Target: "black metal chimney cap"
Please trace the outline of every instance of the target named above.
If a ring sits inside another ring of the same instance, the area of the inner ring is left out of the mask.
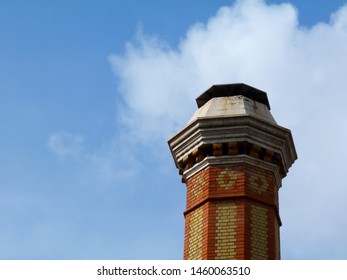
[[[199,96],[196,100],[199,109],[201,107],[211,99],[217,97],[223,97],[241,95],[266,105],[270,111],[270,105],[267,96],[266,92],[260,90],[250,86],[243,83],[236,83],[232,84],[226,84],[214,85],[206,91]]]

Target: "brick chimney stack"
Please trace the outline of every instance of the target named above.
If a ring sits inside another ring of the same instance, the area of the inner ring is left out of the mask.
[[[187,187],[187,197],[185,217],[184,259],[280,259],[280,239],[279,228],[281,224],[279,213],[278,191],[281,186],[281,181],[286,175],[293,162],[298,159],[290,130],[277,125],[270,112],[270,106],[265,92],[244,84],[227,84],[213,86],[196,99],[198,109],[185,127],[169,139],[169,145],[177,167]]]

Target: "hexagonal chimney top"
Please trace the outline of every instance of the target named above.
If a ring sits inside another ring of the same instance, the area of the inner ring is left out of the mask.
[[[211,99],[217,97],[224,97],[241,95],[266,105],[270,111],[270,105],[267,96],[266,92],[260,90],[250,86],[243,83],[237,83],[233,84],[226,84],[214,85],[209,89],[200,95],[196,100],[199,109],[201,107]]]

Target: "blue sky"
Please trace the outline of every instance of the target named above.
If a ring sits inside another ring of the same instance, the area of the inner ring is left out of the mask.
[[[279,124],[292,130],[299,158],[284,180],[280,195],[282,259],[347,259],[346,180],[344,176],[347,131],[344,122],[346,118],[347,26],[347,6],[343,6],[345,1],[288,1],[287,5],[279,1],[180,1],[100,1],[76,0],[71,1],[0,1],[0,259],[181,259],[183,255],[185,192],[166,142],[168,137],[184,126],[196,109],[195,98],[213,84],[222,83],[245,82],[268,92],[273,115]]]

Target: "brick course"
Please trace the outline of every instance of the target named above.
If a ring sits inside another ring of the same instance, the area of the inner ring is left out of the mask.
[[[187,180],[187,208],[185,212],[186,226],[185,249],[185,259],[279,259],[279,227],[280,223],[278,213],[278,188],[275,184],[273,172],[248,164],[242,164],[209,166],[194,175]]]

